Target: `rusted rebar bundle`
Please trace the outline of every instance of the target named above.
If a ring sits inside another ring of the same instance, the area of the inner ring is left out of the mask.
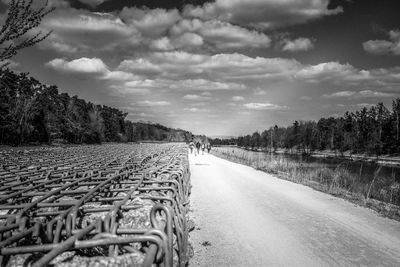
[[[12,151],[8,150],[0,152],[0,257],[1,265],[15,266],[29,263],[36,267],[51,264],[59,266],[121,265],[132,266],[150,266],[155,263],[164,266],[187,266],[188,256],[187,205],[189,201],[190,187],[190,178],[187,154],[185,146],[177,144],[108,144],[100,146],[81,146],[62,148],[44,148]]]

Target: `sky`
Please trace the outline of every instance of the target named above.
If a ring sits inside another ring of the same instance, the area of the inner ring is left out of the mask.
[[[214,1],[194,0],[159,1],[153,0],[51,0],[49,4],[57,8],[43,20],[38,30],[53,32],[47,39],[36,46],[22,50],[12,61],[14,70],[27,72],[44,83],[57,85],[60,90],[98,104],[104,104],[124,110],[131,121],[150,121],[171,127],[189,130],[197,134],[235,136],[264,130],[274,125],[286,126],[297,120],[317,120],[322,117],[343,115],[345,111],[352,111],[381,102],[390,108],[392,99],[400,96],[400,5],[399,0],[218,0]],[[0,16],[4,17],[7,0],[0,0]],[[35,5],[40,6],[45,0],[35,0]]]

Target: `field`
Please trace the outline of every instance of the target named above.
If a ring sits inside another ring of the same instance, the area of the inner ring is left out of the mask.
[[[266,172],[271,173],[281,178],[306,185],[318,190],[337,196],[344,198],[361,205],[370,207],[385,216],[400,220],[400,184],[392,177],[389,179],[378,179],[380,167],[375,170],[371,180],[367,180],[360,176],[351,173],[343,166],[339,164],[335,169],[317,166],[311,167],[299,162],[288,161],[283,158],[275,158],[267,160],[261,153],[249,153],[248,151],[234,147],[214,147],[212,153],[218,156],[229,160],[247,165]]]
[[[56,266],[151,266],[156,263],[165,266],[185,266],[188,261],[188,233],[187,214],[190,190],[190,178],[187,151],[183,144],[106,144],[105,145],[83,146],[6,149],[0,152],[0,256],[1,266],[42,266],[50,264]]]

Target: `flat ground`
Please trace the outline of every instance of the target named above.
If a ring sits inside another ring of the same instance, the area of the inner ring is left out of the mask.
[[[191,217],[195,222],[197,228],[190,234],[194,249],[195,256],[191,261],[191,266],[400,266],[400,223],[380,216],[371,210],[357,206],[344,200],[314,190],[305,186],[285,181],[249,167],[234,163],[207,154],[198,156],[190,155],[190,164],[192,176]]]

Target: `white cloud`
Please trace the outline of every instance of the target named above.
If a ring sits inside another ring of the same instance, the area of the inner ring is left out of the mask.
[[[194,33],[183,33],[185,34],[172,38],[173,39],[163,36],[165,37],[151,41],[150,46],[153,50],[168,51],[183,48],[197,47],[202,46],[204,42],[202,37]]]
[[[366,97],[364,98],[371,97],[395,97],[396,95],[397,94],[381,92],[369,90],[364,90],[357,93],[361,96],[359,97]]]
[[[112,32],[124,35],[128,35],[132,34],[132,30],[119,18],[109,13],[92,13],[87,11],[71,9],[63,9],[58,12],[54,14],[52,12],[44,21],[45,26],[58,32],[63,31],[71,31],[91,33],[100,32],[104,33],[106,32],[110,33]]]
[[[180,36],[173,41],[175,45],[175,48],[184,48],[191,47],[202,46],[204,42],[203,37],[197,34],[193,33],[184,33],[184,34]]]
[[[232,99],[234,101],[238,101],[236,102],[240,101],[244,101],[246,99],[242,96],[233,96]]]
[[[330,94],[325,94],[321,96],[324,98],[351,98],[349,97],[356,98],[382,98],[387,97],[391,98],[392,97],[396,97],[396,94],[369,90],[364,90],[360,91],[341,91]]]
[[[81,51],[86,52],[96,50],[111,50],[117,47],[122,47],[126,46],[133,47],[141,43],[143,39],[139,31],[133,26],[126,24],[116,15],[108,13],[95,13],[82,9],[79,10],[71,8],[59,8],[45,17],[40,27],[41,30],[46,31],[52,30],[52,34],[38,45],[44,49],[52,49],[58,52],[65,53],[75,53]]]
[[[247,103],[243,105],[248,109],[255,110],[285,110],[289,108],[285,106],[281,106],[269,103]]]
[[[50,61],[46,65],[56,70],[65,72],[78,73],[87,73],[100,74],[104,74],[108,72],[108,68],[101,59],[97,58],[87,58],[83,57],[83,58],[76,59],[71,61],[66,61],[65,59],[57,58]]]
[[[135,74],[150,76],[157,74],[161,74],[162,70],[159,65],[155,64],[144,58],[137,58],[139,59],[129,60],[123,60],[116,69],[124,71],[129,71]]]
[[[137,80],[139,79],[139,77],[127,72],[121,71],[110,71],[106,73],[102,78],[108,80],[120,81]]]
[[[363,47],[365,51],[374,54],[379,54],[396,55],[400,55],[400,30],[391,30],[388,35],[390,40],[370,40],[363,43]]]
[[[147,100],[145,101],[141,101],[137,103],[141,106],[146,106],[150,107],[157,106],[167,106],[171,104],[170,102],[166,101],[151,101]]]
[[[320,18],[324,16],[337,14],[343,11],[340,6],[332,10],[328,9],[329,0],[245,0],[217,0],[212,3],[206,3],[202,6],[187,6],[184,10],[184,16],[191,17],[197,17],[204,20],[215,19],[253,26],[267,28],[304,23]]]
[[[175,49],[174,45],[173,45],[168,37],[164,37],[154,40],[150,43],[150,47],[154,50],[168,51],[173,50]]]
[[[216,20],[202,21],[198,19],[183,19],[170,30],[173,35],[180,35],[188,32],[195,33],[201,36],[207,43],[212,45],[219,49],[240,48],[248,47],[252,48],[269,47],[271,43],[271,39],[263,33],[258,32],[254,30],[249,30],[245,28],[225,22]]]
[[[140,31],[143,35],[150,36],[160,36],[166,33],[169,28],[182,18],[179,13],[176,9],[169,10],[159,9],[160,8],[152,9],[145,9],[147,8],[139,9],[134,7],[130,8],[124,7],[119,15],[124,21],[133,26]]]
[[[241,54],[236,53],[230,54],[216,54],[211,56],[202,54],[193,54],[182,51],[173,51],[171,52],[157,52],[147,55],[143,58],[132,61],[125,61],[121,64],[120,69],[125,70],[131,69],[136,75],[138,67],[141,69],[141,73],[152,72],[156,69],[159,77],[179,80],[191,78],[193,80],[207,80],[226,81],[247,80],[273,79],[278,78],[287,79],[291,79],[296,72],[301,68],[301,64],[293,59],[275,58],[251,57]],[[143,63],[137,64],[138,60]]]
[[[314,48],[314,43],[311,39],[305,38],[298,38],[294,40],[284,39],[282,43],[282,50],[284,51],[293,52],[306,51],[310,50]]]
[[[349,64],[341,64],[338,62],[327,62],[315,65],[305,66],[300,70],[296,73],[295,77],[299,79],[303,79],[311,81],[311,82],[316,81],[339,79],[341,81],[345,80],[350,81],[356,81],[367,80],[371,79],[371,72],[363,70],[359,70]]]

